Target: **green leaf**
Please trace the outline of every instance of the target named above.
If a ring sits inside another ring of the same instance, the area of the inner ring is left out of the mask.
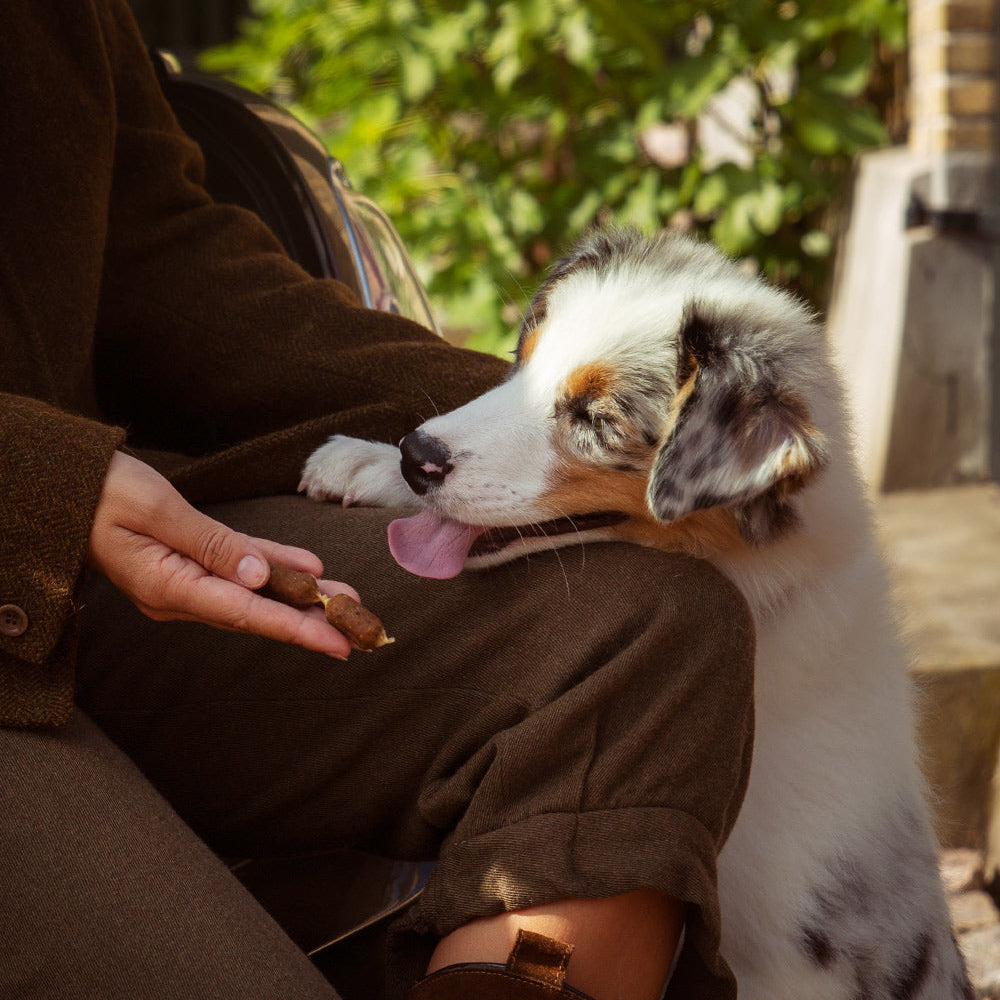
[[[818,89],[847,98],[854,98],[863,92],[871,75],[875,54],[872,40],[866,37],[854,35],[845,37],[835,51],[833,67],[821,69],[816,75],[816,84]]]
[[[818,258],[828,257],[832,251],[832,241],[829,233],[819,229],[813,229],[804,235],[800,241],[803,252],[809,257]]]
[[[692,209],[697,216],[706,217],[712,214],[725,203],[729,195],[729,187],[724,174],[720,170],[708,175],[696,190],[691,205]]]
[[[527,192],[521,189],[514,189],[510,193],[508,201],[508,212],[510,224],[515,234],[521,236],[528,237],[537,232],[541,226],[543,217],[541,207],[536,199]]]
[[[735,256],[744,254],[752,243],[755,235],[755,230],[752,222],[753,200],[751,196],[743,195],[731,200],[713,224],[710,231],[713,239],[725,253]]]
[[[794,134],[806,150],[824,156],[832,155],[837,152],[841,144],[841,134],[837,127],[831,122],[817,118],[804,117],[796,120],[793,125]]]
[[[560,32],[567,60],[572,64],[588,70],[600,68],[596,56],[596,42],[586,10],[581,8],[570,12],[563,20],[560,26]]]
[[[766,181],[756,193],[751,209],[751,216],[753,224],[759,233],[766,235],[773,234],[779,227],[784,217],[784,192],[780,184]]]
[[[569,212],[567,216],[567,230],[571,233],[580,233],[591,224],[602,206],[603,200],[599,192],[595,190],[584,192],[583,196]]]
[[[644,171],[638,181],[629,192],[618,218],[622,224],[635,227],[641,230],[648,230],[655,225],[658,217],[657,209],[658,193],[658,171],[652,168]]]
[[[428,53],[413,49],[407,49],[400,52],[400,84],[403,95],[407,101],[417,101],[426,95],[433,89],[436,77],[434,60]]]

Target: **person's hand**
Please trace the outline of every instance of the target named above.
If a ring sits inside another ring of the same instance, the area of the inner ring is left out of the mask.
[[[339,658],[346,658],[352,647],[348,639],[326,622],[321,608],[297,609],[266,599],[253,591],[268,581],[267,560],[319,576],[323,567],[318,557],[306,550],[240,534],[196,510],[157,472],[144,463],[121,452],[115,452],[107,472],[90,535],[88,561],[126,595],[145,614],[156,621],[194,620],[225,629],[248,632],[298,645]],[[323,580],[320,589],[329,594],[344,592],[357,599],[356,591],[344,584]]]

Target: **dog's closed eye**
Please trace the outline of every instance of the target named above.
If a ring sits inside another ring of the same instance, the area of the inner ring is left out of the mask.
[[[619,462],[626,458],[631,468],[639,455],[648,452],[658,441],[656,408],[651,401],[635,390],[634,379],[616,378],[608,375],[599,382],[592,381],[585,384],[571,378],[555,405],[555,416],[560,428],[560,437],[565,447],[582,457],[595,461]]]

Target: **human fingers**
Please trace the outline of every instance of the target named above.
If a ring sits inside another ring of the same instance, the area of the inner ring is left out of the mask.
[[[319,558],[307,550],[249,536],[233,530],[192,507],[161,475],[128,454],[116,453],[109,468],[91,537],[90,560],[145,613],[156,620],[188,619],[232,630],[252,632],[337,656],[346,655],[350,647],[345,638],[324,620],[320,611],[307,616],[252,593],[268,579],[270,562],[319,576],[323,570]],[[323,581],[323,591],[357,593],[338,581]]]
[[[316,555],[304,549],[250,536],[234,530],[193,507],[158,473],[134,459],[130,459],[134,464],[127,470],[131,477],[129,503],[119,518],[119,523],[135,532],[155,539],[166,546],[191,558],[211,574],[252,589],[260,588],[269,577],[268,562],[275,562],[315,575],[322,574],[322,563]]]
[[[322,577],[323,569],[323,563],[316,554],[300,547],[287,545],[270,540],[252,536],[246,536],[264,555],[269,563],[283,566],[309,574],[318,578]]]
[[[321,592],[330,596],[335,596],[336,594],[343,593],[359,603],[363,603],[357,590],[345,583],[338,581],[319,579],[318,586]]]
[[[119,561],[118,540],[123,532],[153,540],[192,559],[211,573],[253,587],[261,586],[267,579],[267,560],[261,549],[250,540],[193,508],[163,476],[140,460],[121,452],[116,452],[109,465],[91,534],[91,557],[99,568]]]
[[[268,599],[241,585],[210,574],[192,560],[173,552],[161,556],[155,586],[146,586],[133,592],[133,599],[142,612],[155,620],[181,620],[194,621],[228,630],[254,634],[292,644],[342,659],[347,656],[351,648],[349,641],[326,621],[320,608],[304,609],[294,608]]]

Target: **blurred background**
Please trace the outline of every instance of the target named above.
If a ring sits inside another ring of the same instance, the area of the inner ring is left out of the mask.
[[[222,74],[293,109],[343,161],[354,184],[387,210],[411,250],[450,338],[501,353],[509,347],[527,299],[546,268],[577,234],[597,221],[613,221],[651,230],[666,225],[705,233],[727,251],[825,308],[848,168],[857,152],[905,139],[906,0],[667,3],[656,0],[313,0],[198,0],[133,0],[148,42],[172,49],[183,61]]]

